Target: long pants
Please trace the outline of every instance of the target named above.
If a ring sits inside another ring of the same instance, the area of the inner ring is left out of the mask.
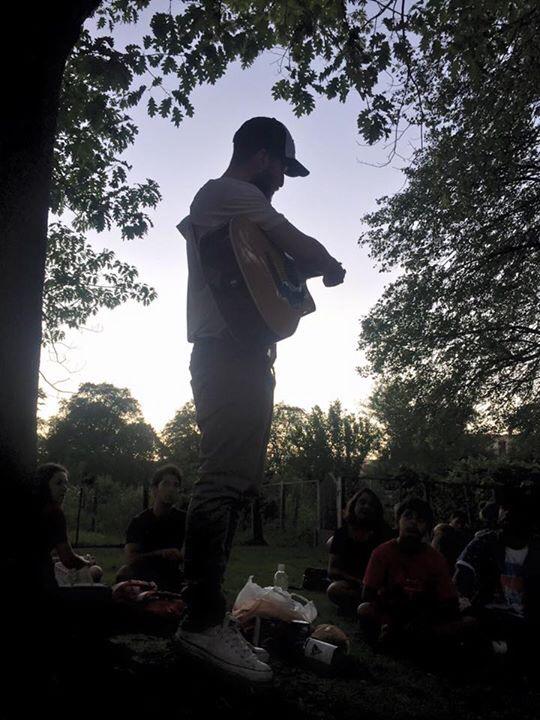
[[[188,610],[183,627],[196,630],[220,623],[225,615],[225,599],[221,589],[240,510],[245,503],[257,495],[262,481],[273,408],[274,376],[272,368],[273,354],[270,348],[245,349],[233,341],[208,339],[194,343],[190,367],[197,422],[201,433],[199,479],[195,484],[187,518],[184,570],[187,586],[183,594]]]

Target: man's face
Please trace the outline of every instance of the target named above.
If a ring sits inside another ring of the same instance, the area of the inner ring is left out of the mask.
[[[498,520],[498,526],[508,532],[528,533],[529,529],[529,523],[523,508],[510,504],[506,505],[502,505],[499,507]]]
[[[280,189],[284,183],[285,160],[270,155],[267,151],[263,151],[260,155],[258,163],[258,168],[251,180],[252,183],[256,185],[267,198],[270,201],[276,191]]]
[[[177,477],[171,474],[165,474],[155,489],[155,499],[166,505],[173,505],[179,500],[180,488],[180,483]]]
[[[402,514],[399,520],[399,535],[400,539],[411,539],[421,541],[427,532],[428,528],[427,522],[423,518],[419,516],[417,512],[411,509],[407,509]]]
[[[68,485],[68,481],[67,474],[62,471],[57,471],[48,482],[51,499],[58,504],[62,504],[66,494]]]

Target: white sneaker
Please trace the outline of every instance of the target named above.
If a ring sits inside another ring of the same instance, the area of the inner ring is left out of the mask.
[[[495,655],[500,656],[505,655],[508,651],[508,646],[506,641],[501,640],[497,641],[493,640],[491,644],[492,644],[492,648]]]
[[[273,674],[271,669],[266,663],[259,661],[248,642],[243,638],[235,620],[228,615],[222,625],[214,626],[199,633],[185,631],[180,626],[176,633],[175,639],[179,646],[186,652],[219,668],[224,671],[255,682],[268,682],[272,680]]]
[[[250,643],[248,643],[251,650],[260,662],[266,663],[270,660],[270,656],[267,650],[263,647],[255,646]]]

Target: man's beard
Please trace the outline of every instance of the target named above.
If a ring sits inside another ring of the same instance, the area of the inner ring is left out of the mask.
[[[261,191],[270,202],[272,198],[274,193],[272,185],[272,180],[268,171],[261,171],[259,174],[252,178],[250,182],[260,189]]]

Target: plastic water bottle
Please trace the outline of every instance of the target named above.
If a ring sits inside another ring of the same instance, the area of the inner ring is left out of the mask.
[[[285,571],[285,564],[278,564],[277,571],[274,576],[274,586],[280,588],[285,591],[288,591],[289,579],[287,574]]]

